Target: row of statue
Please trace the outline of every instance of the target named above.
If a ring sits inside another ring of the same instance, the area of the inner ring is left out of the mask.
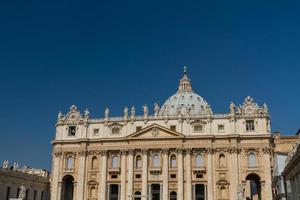
[[[157,102],[156,104],[155,102],[154,107],[154,116],[158,116],[159,115],[160,107]],[[147,105],[143,105],[142,108],[143,108],[144,118],[147,118],[149,114],[149,110]],[[136,110],[134,106],[132,106],[131,109],[130,118],[135,118],[136,114]],[[126,120],[129,116],[129,110],[127,106],[126,105],[123,112],[124,113],[124,117]],[[104,113],[105,120],[106,119],[110,118],[109,117],[109,115],[110,111],[108,107],[106,107]]]
[[[253,115],[268,116],[268,108],[266,104],[260,107],[257,103],[254,102],[253,98],[249,97],[245,98],[243,105],[236,106],[232,101],[229,106],[230,111],[230,115],[235,116],[235,115],[239,116],[244,115]],[[60,111],[58,114],[58,122],[62,122],[66,120],[76,121],[80,120],[85,121],[89,119],[90,113],[88,109],[85,110],[83,114],[81,114],[76,106],[72,105],[68,114],[64,116]],[[155,103],[153,108],[154,112],[154,117],[161,116],[167,116],[169,108],[165,105],[161,108],[158,103]],[[123,111],[123,115],[124,119],[129,119],[127,118],[134,119],[136,116],[136,109],[133,105],[130,110],[130,116],[129,113],[129,109],[126,105]],[[176,112],[178,116],[189,115],[190,111],[191,111],[192,107],[186,106],[182,106],[178,105]],[[149,109],[147,105],[142,105],[143,113],[143,117],[148,119],[149,113]],[[109,119],[110,111],[108,107],[106,107],[104,113],[104,119],[107,120]],[[209,105],[205,108],[208,115],[212,115],[212,111]]]
[[[9,167],[9,161],[8,160],[4,160],[3,163],[2,168],[4,169],[11,169],[16,171],[17,170],[19,165],[18,164],[17,162],[14,162],[12,167],[10,168]]]
[[[2,166],[3,169],[7,170],[11,170],[24,173],[33,175],[37,175],[43,177],[48,177],[48,171],[41,169],[37,169],[31,168],[27,166],[23,166],[23,168],[19,168],[19,164],[16,162],[13,163],[13,166],[9,166],[9,162],[8,160],[4,160]]]

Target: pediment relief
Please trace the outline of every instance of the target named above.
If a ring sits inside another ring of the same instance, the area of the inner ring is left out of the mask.
[[[192,125],[195,124],[203,124],[204,125],[208,123],[204,120],[193,120],[193,122],[192,120],[190,124]]]
[[[109,124],[108,123],[108,127],[117,127],[122,128],[123,126],[123,124],[118,123],[114,122]]]
[[[182,134],[164,127],[156,124],[153,124],[149,126],[128,136],[127,135],[127,139],[153,139],[158,138],[156,139],[165,138],[182,138],[186,137]]]

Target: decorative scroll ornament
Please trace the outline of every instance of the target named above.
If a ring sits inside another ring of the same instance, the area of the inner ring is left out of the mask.
[[[255,101],[254,103],[254,99],[249,96],[245,98],[243,105],[238,106],[236,113],[237,116],[253,116],[264,117],[268,117],[269,115],[268,110],[266,105],[265,105],[262,107],[260,107]]]
[[[89,112],[87,108],[82,115],[81,113],[80,113],[76,105],[72,105],[70,108],[69,112],[65,115],[62,114],[62,112],[59,112],[57,118],[57,122],[58,124],[67,123],[73,123],[71,124],[77,123],[75,124],[80,123],[87,122],[89,118]]]
[[[54,152],[55,157],[60,157],[62,154],[62,152],[58,151],[60,152]]]

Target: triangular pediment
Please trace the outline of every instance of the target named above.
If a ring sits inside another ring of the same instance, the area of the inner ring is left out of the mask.
[[[177,139],[186,137],[183,134],[176,132],[157,124],[153,124],[140,130],[132,134],[127,136],[127,139],[157,139],[170,138]]]

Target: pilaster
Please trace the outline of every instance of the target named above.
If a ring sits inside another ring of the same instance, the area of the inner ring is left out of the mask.
[[[107,151],[101,151],[101,164],[102,164],[101,168],[100,187],[99,185],[98,199],[101,200],[106,200],[107,193],[106,192],[107,185],[106,181],[107,175]]]
[[[178,187],[177,198],[179,200],[183,200],[184,198],[183,193],[184,195],[184,191],[183,187],[184,182],[183,178],[184,180],[183,167],[183,151],[182,149],[178,149],[177,151],[178,163],[178,167],[177,165],[178,171],[178,178],[177,182],[178,180],[177,187]]]
[[[168,169],[169,167],[168,162],[169,164],[168,153],[168,149],[163,149],[162,154],[163,152],[163,167],[162,171],[163,179],[163,200],[168,200],[169,196],[169,188],[168,190],[169,186],[168,179],[169,174]]]
[[[147,194],[148,178],[148,150],[144,149],[146,150],[142,150],[143,159],[142,174],[142,195],[145,196],[149,194]],[[146,200],[149,198],[143,197],[142,196],[142,200]]]
[[[121,200],[126,200],[126,156],[127,152],[124,150],[122,150],[121,153],[121,183],[120,185],[121,189],[120,187],[121,193]]]
[[[134,152],[133,150],[129,150],[127,158],[128,170],[127,176],[128,174],[127,181],[128,179],[127,188],[127,200],[131,200],[131,197],[128,196],[131,196],[133,193],[133,171],[134,167],[133,167],[134,165],[133,160]]]

